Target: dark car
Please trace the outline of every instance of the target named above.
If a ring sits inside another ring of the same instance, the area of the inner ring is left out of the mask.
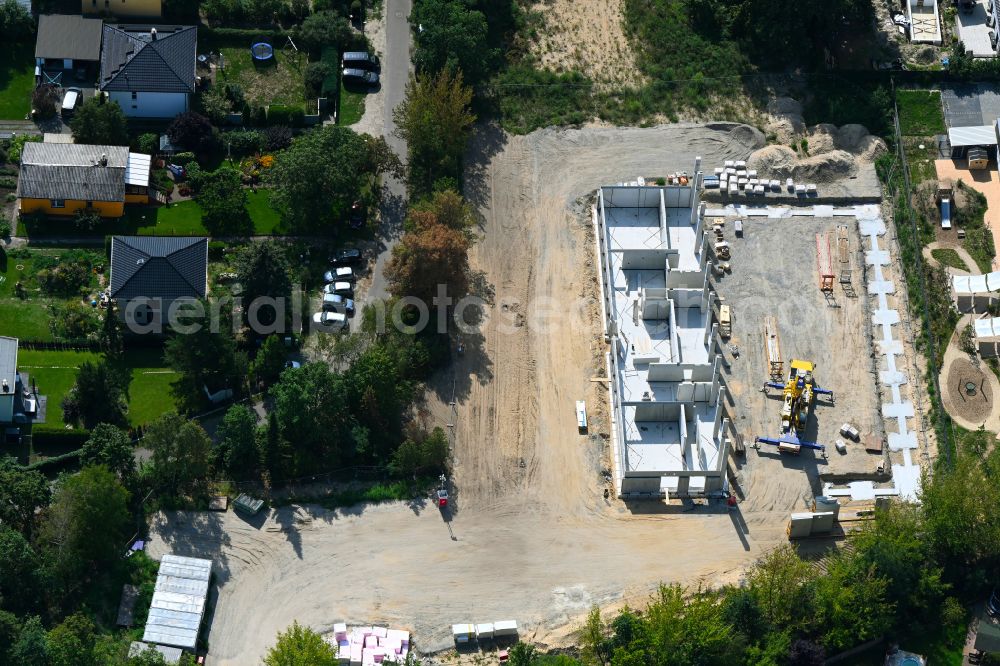
[[[353,52],[345,52],[342,57],[342,68],[347,69],[353,68],[360,69],[370,69],[377,72],[380,68],[380,62],[377,56],[364,51],[355,51]]]
[[[376,86],[379,82],[379,77],[377,73],[355,68],[345,68],[342,72],[342,77],[346,82],[350,82],[362,84],[370,86]]]
[[[360,250],[356,249],[342,249],[331,255],[330,262],[334,267],[359,265],[362,260],[362,254]]]
[[[349,214],[349,223],[351,228],[358,229],[362,227],[366,221],[367,213],[366,209],[360,201],[355,201],[352,205]]]

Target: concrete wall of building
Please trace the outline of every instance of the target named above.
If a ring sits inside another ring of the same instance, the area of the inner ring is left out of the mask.
[[[188,94],[181,93],[136,92],[133,99],[133,93],[113,91],[108,94],[112,101],[118,102],[126,116],[130,117],[153,118],[171,118],[188,110]]]
[[[6,395],[0,395],[0,423],[10,423],[13,419],[13,410],[14,398],[13,393]]]
[[[41,199],[21,198],[19,205],[19,211],[23,214],[39,213],[56,216],[72,216],[78,211],[87,208],[87,202],[80,200],[65,200],[63,207],[53,207],[51,199]],[[121,217],[124,212],[124,202],[112,202],[92,201],[92,207],[98,210],[102,217],[113,218]]]

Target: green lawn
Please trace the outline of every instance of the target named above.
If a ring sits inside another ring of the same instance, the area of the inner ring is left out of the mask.
[[[2,322],[2,334],[23,339],[42,341],[51,341],[53,336],[49,326],[50,313],[47,306],[49,301],[45,299],[32,299],[22,300],[15,298],[0,298],[0,322]]]
[[[202,224],[202,212],[200,206],[191,199],[162,206],[126,206],[124,218],[116,220],[106,220],[90,233],[78,231],[70,220],[31,220],[24,222],[21,234],[33,238],[60,236],[102,236],[110,234],[173,236],[208,236],[208,232]],[[277,233],[280,222],[279,214],[270,206],[270,191],[261,189],[256,192],[247,191],[247,210],[253,222],[256,236]]]
[[[340,93],[340,106],[338,116],[338,124],[346,126],[352,125],[358,122],[362,117],[364,112],[366,94],[348,90],[342,86]]]
[[[34,86],[34,71],[33,40],[20,43],[11,43],[6,39],[0,39],[0,120],[23,120],[31,108],[30,96]]]
[[[173,398],[169,391],[171,383],[178,374],[164,365],[161,351],[157,349],[137,349],[126,351],[124,363],[131,370],[132,380],[130,387],[129,418],[132,425],[145,424],[162,414],[175,409]],[[74,385],[78,367],[85,361],[98,361],[101,357],[98,353],[86,351],[47,351],[19,350],[19,366],[28,372],[35,380],[41,393],[48,397],[47,427],[59,427],[62,423],[61,399]]]
[[[220,50],[224,59],[224,67],[218,75],[216,84],[235,83],[242,87],[246,99],[251,105],[260,106],[275,104],[304,107],[305,98],[304,73],[307,62],[307,55],[302,52],[297,52],[289,46],[275,49],[275,57],[269,65],[255,65],[247,46],[240,47],[222,47]]]
[[[941,96],[939,91],[915,90],[898,90],[896,94],[897,105],[899,110],[901,132],[905,136],[928,136],[947,132],[942,109]]]
[[[931,256],[941,264],[969,272],[969,268],[959,255],[954,249],[946,248],[938,248],[931,251]]]
[[[936,143],[932,137],[913,137],[903,136],[903,144],[908,166],[910,170],[911,182],[915,186],[924,181],[937,179],[935,164],[938,154]]]

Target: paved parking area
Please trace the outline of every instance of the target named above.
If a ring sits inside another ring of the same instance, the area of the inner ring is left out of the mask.
[[[996,57],[996,52],[991,43],[989,36],[991,29],[987,22],[988,18],[988,11],[985,0],[977,0],[973,7],[973,11],[969,13],[959,11],[956,18],[959,38],[967,51],[971,51],[974,57]]]
[[[991,125],[1000,117],[1000,93],[990,87],[982,84],[957,85],[941,89],[944,115],[949,128]]]

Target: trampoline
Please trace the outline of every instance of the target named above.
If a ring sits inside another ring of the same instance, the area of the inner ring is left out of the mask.
[[[251,47],[251,53],[253,60],[261,62],[271,60],[274,56],[274,51],[272,45],[264,42],[253,43]]]

